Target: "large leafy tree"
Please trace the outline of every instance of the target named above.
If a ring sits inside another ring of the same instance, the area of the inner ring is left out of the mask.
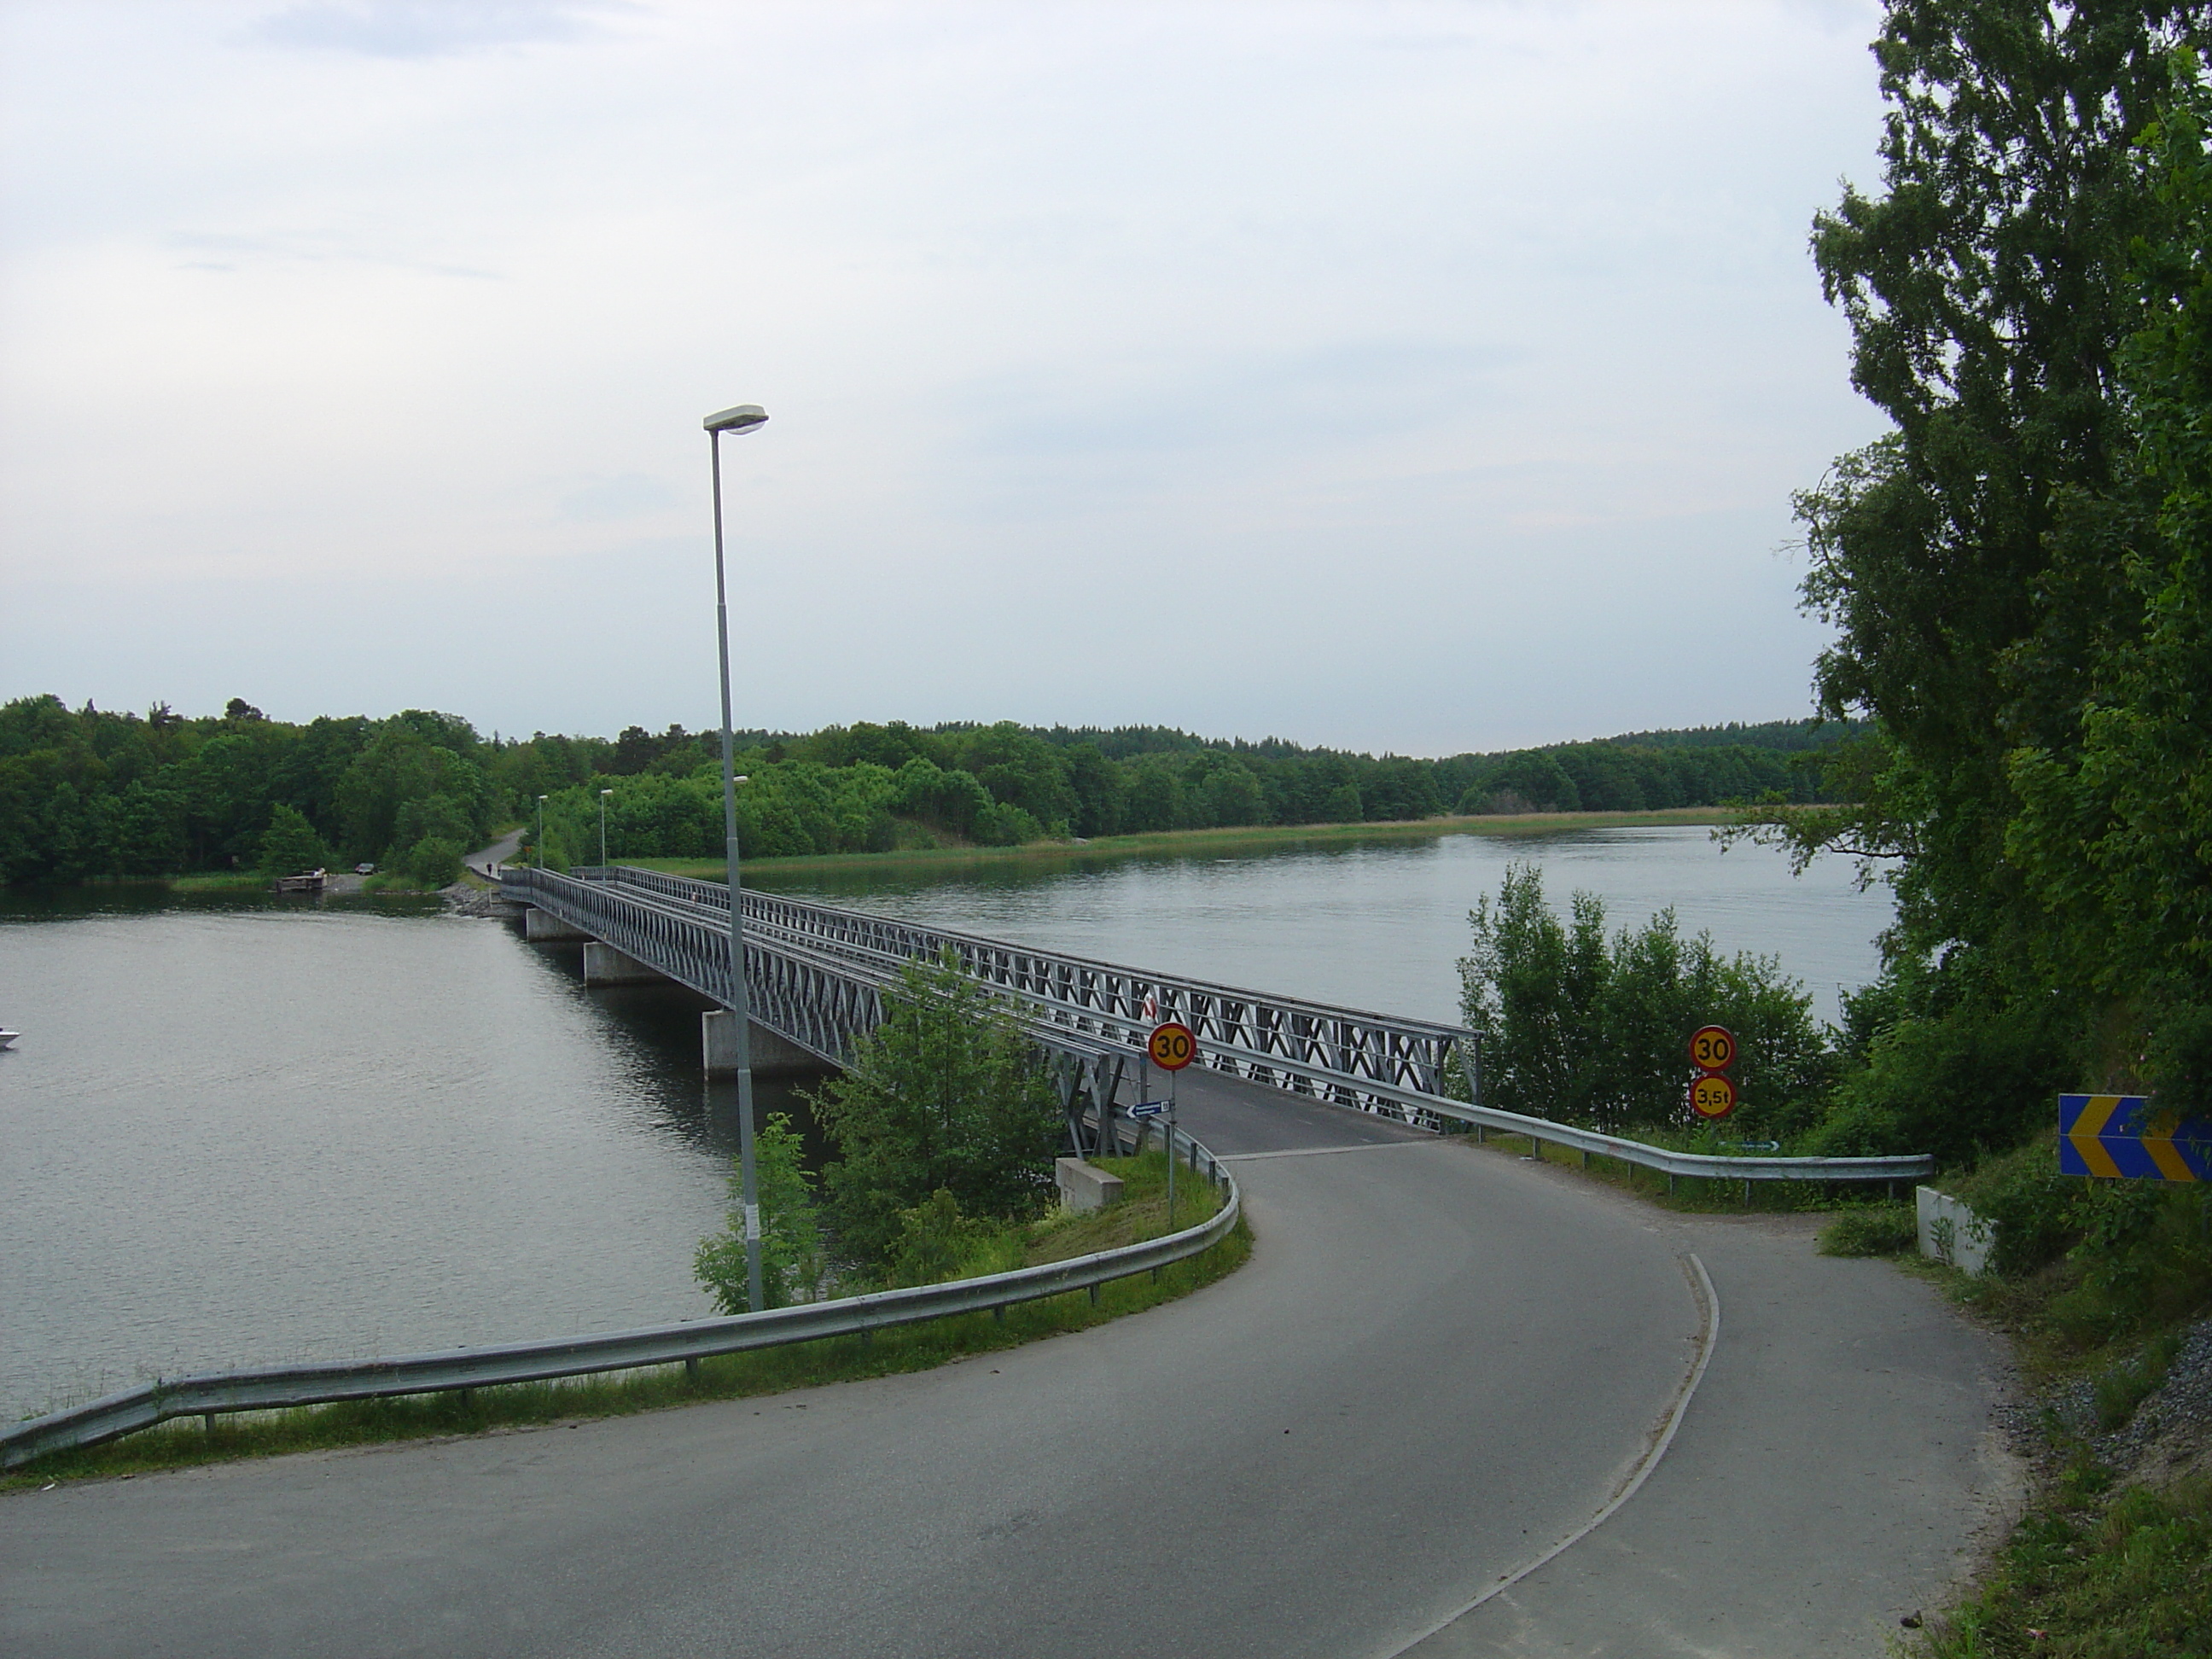
[[[2031,0],[1895,0],[1875,47],[1890,110],[1882,142],[1884,191],[1872,198],[1852,191],[1816,224],[1813,251],[1826,290],[1853,328],[1852,381],[1895,423],[1892,434],[1849,457],[1799,503],[1814,562],[1807,599],[1839,629],[1816,679],[1825,710],[1876,715],[1887,746],[1869,773],[1863,811],[1815,827],[1869,852],[1905,855],[1896,951],[1942,969],[1921,979],[1938,998],[2016,996],[2049,963],[2047,929],[2005,846],[2018,806],[2007,757],[2021,746],[2071,753],[2092,660],[2137,625],[2142,601],[2063,504],[2115,499],[2131,447],[2117,378],[2118,351],[2140,319],[2125,273],[2130,245],[2155,221],[2154,197],[2134,148],[2172,87],[2170,51],[2204,33],[2202,6]]]
[[[2120,370],[2136,433],[2132,489],[2111,501],[2071,500],[2063,516],[2071,543],[2101,556],[2140,622],[2105,639],[2090,658],[2076,742],[2024,744],[2012,757],[2012,780],[2025,804],[2008,844],[2050,910],[2079,942],[2083,964],[2102,990],[2132,1003],[2152,1022],[2212,1004],[2212,96],[2185,61],[2173,103],[2144,148],[2154,213],[2130,261],[2143,323],[2121,352]]]

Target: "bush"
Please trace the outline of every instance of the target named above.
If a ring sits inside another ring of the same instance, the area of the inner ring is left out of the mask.
[[[1821,1156],[1869,1156],[1929,1152],[1945,1165],[1969,1164],[1985,1153],[2014,1148],[2055,1110],[2053,1079],[2064,1073],[2063,1054],[2051,1036],[2015,1015],[1999,1017],[1959,1010],[1944,1017],[1903,1018],[1870,1042],[1864,1066],[1848,1076],[1832,1097],[1828,1117],[1813,1132],[1803,1151]]]
[[[459,879],[464,851],[459,843],[446,837],[431,836],[416,842],[408,852],[404,862],[407,873],[421,885],[428,888],[443,888]]]
[[[2084,1183],[2079,1179],[2058,1175],[2055,1127],[2026,1146],[1984,1159],[1969,1176],[1949,1184],[1948,1191],[1993,1224],[1996,1234],[1990,1267],[2002,1277],[2018,1278],[2035,1272],[2062,1256],[2079,1234],[2075,1211]]]
[[[1821,1254],[1841,1257],[1884,1256],[1908,1253],[1917,1247],[1917,1224],[1914,1206],[1903,1204],[1885,1204],[1845,1210],[1820,1233],[1819,1246]]]
[[[827,1206],[841,1255],[872,1270],[887,1269],[908,1226],[905,1217],[945,1189],[964,1216],[1020,1220],[1042,1212],[1053,1191],[1053,1162],[1061,1130],[1059,1107],[1036,1050],[1008,1007],[964,972],[950,951],[939,963],[909,963],[884,994],[884,1021],[855,1044],[848,1068],[808,1099],[838,1155],[823,1172]]]
[[[1485,1032],[1486,1099],[1509,1110],[1618,1131],[1681,1124],[1686,1117],[1687,1042],[1698,1025],[1727,1024],[1738,1037],[1739,1060],[1732,1073],[1743,1101],[1733,1127],[1752,1136],[1793,1136],[1812,1118],[1832,1069],[1832,1058],[1809,1012],[1809,999],[1772,958],[1720,956],[1706,934],[1683,939],[1670,909],[1607,939],[1604,905],[1591,894],[1575,893],[1565,923],[1545,901],[1538,869],[1518,865],[1508,870],[1497,905],[1486,899],[1470,916],[1474,948],[1460,965],[1466,1023]]]
[[[921,1205],[900,1212],[900,1231],[890,1251],[887,1278],[893,1287],[929,1285],[1020,1266],[1023,1254],[1018,1237],[1005,1224],[963,1215],[952,1192],[939,1188]]]

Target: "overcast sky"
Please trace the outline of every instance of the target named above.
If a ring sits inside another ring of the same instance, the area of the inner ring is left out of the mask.
[[[1846,383],[1846,337],[1806,257],[1808,221],[1848,178],[1875,183],[1875,5],[1861,3],[1008,4],[380,0],[299,4],[0,1],[0,694],[210,714],[237,695],[283,718],[434,706],[507,732],[716,720],[706,411],[758,401],[770,423],[726,446],[739,724],[802,730],[853,719],[1134,724],[1432,755],[1689,724],[1802,716],[1823,629],[1798,613],[1790,495],[1881,425]]]

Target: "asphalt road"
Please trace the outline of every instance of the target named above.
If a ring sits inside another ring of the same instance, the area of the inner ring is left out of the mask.
[[[13,1656],[776,1655],[1328,1656],[1877,1654],[1900,1613],[1939,1601],[1980,1516],[2006,1501],[2009,1473],[1990,1428],[1999,1354],[1893,1268],[1817,1257],[1805,1228],[1765,1221],[1681,1222],[1558,1172],[1214,1078],[1185,1085],[1184,1123],[1237,1164],[1259,1243],[1246,1269],[1181,1302],[1097,1329],[927,1373],[605,1422],[84,1484],[0,1498],[0,1647]],[[1514,1577],[1585,1527],[1632,1480],[1678,1413],[1673,1442],[1619,1510],[1533,1574]],[[1719,1332],[1694,1395],[1681,1405],[1710,1326],[1692,1255],[1717,1288]]]

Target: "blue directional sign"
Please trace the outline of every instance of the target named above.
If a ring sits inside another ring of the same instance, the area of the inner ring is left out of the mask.
[[[2070,1094],[2059,1097],[2059,1166],[2061,1174],[2187,1182],[2212,1180],[2212,1122],[2182,1117],[2178,1110],[2159,1107],[2151,1097]]]
[[[1148,1102],[1134,1104],[1129,1109],[1129,1115],[1135,1119],[1149,1119],[1162,1115],[1168,1109],[1164,1102]]]

